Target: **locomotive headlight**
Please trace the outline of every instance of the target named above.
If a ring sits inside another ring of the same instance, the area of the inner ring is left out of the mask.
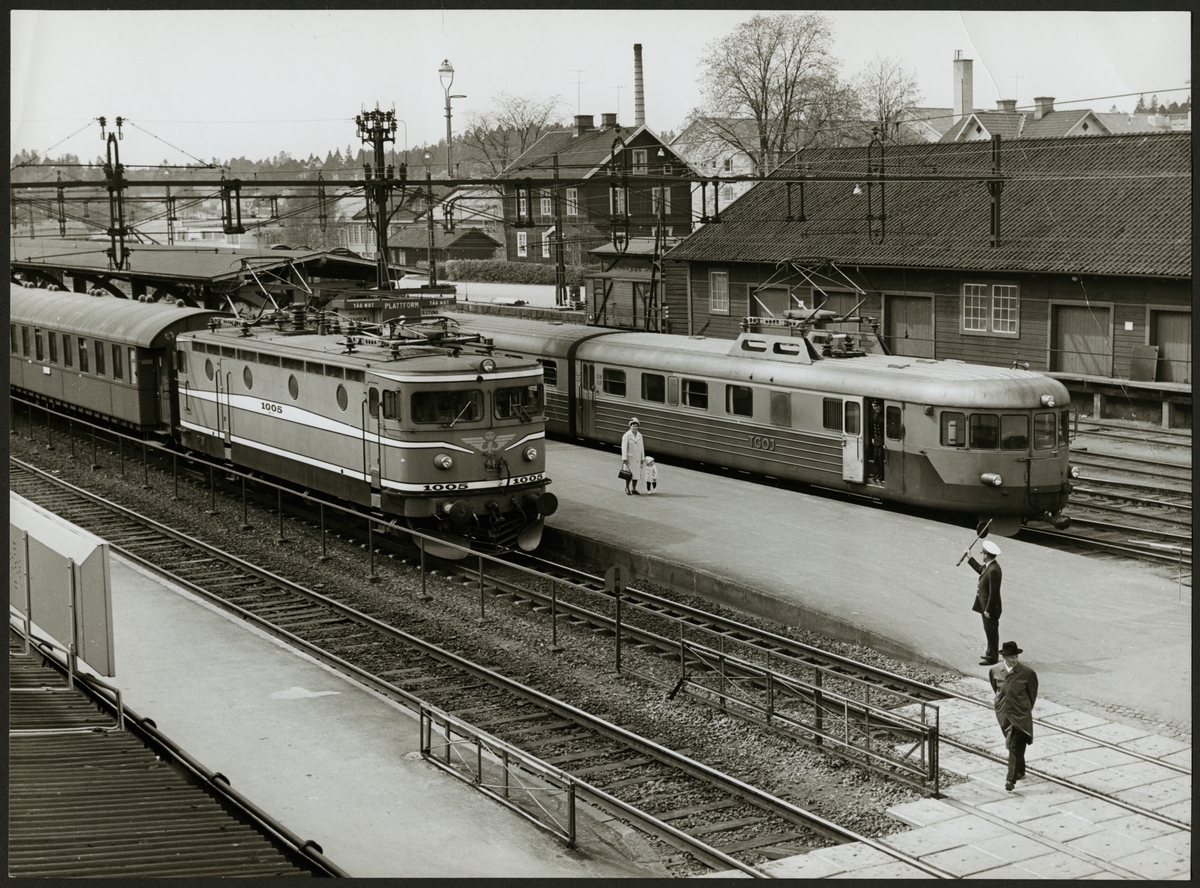
[[[481,363],[480,368],[483,372],[488,373],[494,372],[496,368],[496,364],[494,360],[490,358],[485,358]]]
[[[998,487],[1003,483],[1001,475],[997,473],[983,473],[980,478],[982,483]]]
[[[443,470],[447,470],[451,469],[453,465],[453,461],[452,457],[446,454],[438,454],[433,460],[436,467]]]
[[[1053,396],[1048,394],[1043,394],[1041,397],[1041,401],[1042,405],[1046,407],[1051,408],[1055,406],[1055,400]]]
[[[1081,476],[1081,471],[1079,466],[1070,466],[1068,474],[1071,479],[1078,480]]]
[[[538,454],[536,447],[531,446],[526,448],[523,454],[525,461],[532,462],[537,458]]]

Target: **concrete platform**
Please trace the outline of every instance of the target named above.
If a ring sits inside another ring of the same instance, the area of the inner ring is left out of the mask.
[[[785,490],[660,463],[658,493],[627,497],[616,475],[620,462],[614,452],[550,441],[546,461],[560,509],[549,520],[542,546],[597,566],[625,563],[634,577],[703,596],[786,624],[811,629],[908,660],[986,677],[986,667],[977,665],[986,644],[980,617],[972,611],[977,577],[968,565],[954,566],[974,535],[966,529],[869,506]],[[1039,672],[1041,699],[1135,723],[1140,715],[1191,734],[1191,588],[1146,567],[1068,554],[1012,539],[994,538],[1002,548],[1004,610],[1000,627],[1001,641],[1015,640],[1024,651],[1022,659]],[[654,455],[654,439],[646,440],[647,454]]]
[[[355,877],[523,877],[528,878],[643,877],[659,874],[636,863],[637,850],[605,816],[581,804],[577,848],[573,850],[420,758],[418,721],[407,711],[174,586],[166,584],[134,565],[114,556],[111,574],[117,675],[113,681],[122,689],[126,703],[211,769],[227,775],[231,785],[300,836],[318,842],[327,857]]]

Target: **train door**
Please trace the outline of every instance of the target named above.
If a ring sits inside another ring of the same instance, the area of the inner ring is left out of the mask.
[[[378,498],[381,491],[381,465],[380,390],[376,384],[368,383],[367,413],[364,422],[364,434],[367,459],[367,474],[369,475],[373,504],[379,506]]]
[[[864,468],[865,458],[862,422],[863,412],[863,398],[843,398],[843,417],[842,434],[843,456],[843,479],[861,484],[864,480]]]
[[[1059,487],[1066,483],[1068,467],[1065,460],[1060,459],[1060,451],[1068,446],[1067,413],[1062,411],[1052,412],[1036,412],[1033,418],[1034,426],[1026,481],[1031,495],[1034,489],[1043,489]],[[1004,415],[1001,423],[1016,421],[1028,422],[1028,416],[1014,416]],[[1029,447],[1028,426],[1023,424],[1018,430],[1025,433],[1025,446]],[[1002,442],[1007,441],[1002,424]]]
[[[595,424],[595,366],[590,362],[581,362],[577,379],[578,390],[577,395],[578,411],[577,418],[577,433],[580,437],[589,438],[593,437]]]
[[[904,491],[905,485],[904,404],[886,403],[884,410],[884,438],[887,485],[893,490]]]
[[[226,459],[231,457],[231,421],[230,380],[222,362],[219,358],[216,363],[216,371],[214,377],[217,423],[217,430],[224,443]]]

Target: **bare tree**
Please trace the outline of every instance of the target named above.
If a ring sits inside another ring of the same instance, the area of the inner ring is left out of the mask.
[[[853,105],[853,93],[838,80],[838,61],[831,51],[832,37],[829,21],[818,13],[780,14],[755,16],[728,35],[707,45],[702,62],[701,87],[706,102],[698,112],[707,119],[712,133],[734,149],[748,155],[761,175],[767,175],[788,154],[824,140],[846,120],[846,110]]]
[[[477,162],[485,163],[492,173],[499,173],[547,132],[564,127],[561,97],[516,96],[500,92],[492,100],[492,108],[482,111],[473,111],[467,114],[465,130],[460,138],[463,146],[475,153]]]
[[[923,100],[923,95],[918,91],[916,72],[904,69],[899,61],[877,55],[853,80],[861,107],[861,117],[868,134],[875,134],[882,142],[905,142],[921,140],[912,130],[904,128],[902,124],[913,119],[914,110]]]

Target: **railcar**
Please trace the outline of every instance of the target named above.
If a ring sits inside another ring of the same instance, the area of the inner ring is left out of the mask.
[[[537,548],[546,517],[556,511],[557,500],[546,488],[544,394],[541,365],[530,359],[494,355],[483,337],[440,326],[392,322],[377,328],[309,315],[300,309],[256,322],[178,306],[13,287],[10,313],[12,388],[44,404],[101,418],[144,434],[177,440],[180,446],[368,507],[421,529],[485,551]]]
[[[882,500],[993,519],[995,532],[1013,533],[1024,518],[1067,523],[1062,513],[1070,492],[1068,393],[1059,381],[1030,371],[829,348],[829,335],[793,336],[745,332],[735,341],[606,329],[492,316],[471,316],[470,327],[491,337],[500,352],[538,358],[544,365],[549,432],[607,443],[618,443],[631,416],[637,416],[651,452],[854,493]]]

